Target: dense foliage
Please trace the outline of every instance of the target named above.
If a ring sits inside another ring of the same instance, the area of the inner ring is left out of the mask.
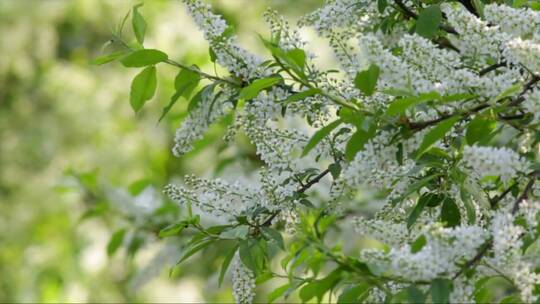
[[[175,61],[162,51],[143,47],[147,25],[137,5],[122,22],[110,42],[116,51],[95,60],[96,65],[118,60],[124,67],[141,69],[131,84],[130,105],[138,113],[154,95],[158,80],[155,72],[163,64],[179,68],[174,84],[175,92],[160,118],[165,117],[186,99],[188,114],[175,134],[173,153],[180,158],[190,151],[214,123],[228,123],[225,150],[238,155],[237,144],[246,140],[256,147],[257,159],[248,158],[218,179],[187,175],[181,183],[168,185],[164,191],[183,208],[185,216],[177,221],[151,216],[146,220],[159,222],[161,237],[175,238],[181,245],[178,268],[199,251],[218,253],[221,269],[218,275],[220,283],[230,267],[234,297],[239,304],[253,302],[255,286],[271,279],[286,279],[286,283],[268,293],[268,301],[286,298],[297,291],[301,301],[374,302],[537,302],[540,294],[540,198],[538,157],[540,138],[540,5],[534,1],[466,1],[334,0],[302,18],[295,30],[272,8],[264,14],[271,31],[259,39],[269,55],[260,58],[239,45],[232,27],[200,0],[184,0],[184,4],[210,45],[210,58],[221,71],[204,72],[198,66]],[[311,27],[330,44],[338,64],[334,69],[323,69],[317,64],[318,50],[310,50],[300,31]],[[112,252],[121,244],[125,233],[119,230],[109,245]],[[128,23],[133,27],[134,42],[122,33]],[[344,234],[351,225],[356,229],[354,235]]]

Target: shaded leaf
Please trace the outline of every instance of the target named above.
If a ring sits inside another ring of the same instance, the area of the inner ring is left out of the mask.
[[[358,72],[354,80],[355,86],[363,93],[368,96],[370,96],[374,93],[379,75],[380,71],[379,67],[373,63],[366,71]]]
[[[224,277],[225,274],[238,248],[238,244],[235,244],[233,248],[229,251],[225,257],[223,262],[221,268],[218,281],[218,286],[220,287],[223,281]]]
[[[345,304],[346,303],[360,303],[359,298],[364,295],[368,292],[370,287],[368,284],[364,283],[360,283],[360,284],[348,288],[343,291],[338,298],[338,299],[337,303],[341,304],[341,303]]]
[[[482,144],[486,144],[492,137],[493,133],[496,129],[497,124],[496,121],[486,118],[482,116],[477,116],[468,124],[466,132],[466,139],[468,145],[472,145],[476,143]]]
[[[186,69],[182,69],[177,75],[175,79],[175,88],[176,90],[169,103],[163,110],[161,115],[158,121],[162,120],[172,108],[179,98],[182,96],[187,99],[188,99],[195,88],[196,88],[200,81],[200,75],[197,73]]]
[[[184,229],[188,227],[189,224],[188,221],[181,221],[181,222],[173,224],[170,225],[162,229],[159,233],[159,237],[168,237],[177,235],[181,233]]]
[[[152,49],[141,49],[130,53],[122,58],[120,61],[125,67],[142,67],[156,64],[168,60],[168,55],[158,50]]]
[[[119,248],[122,244],[126,233],[126,229],[120,229],[113,234],[107,245],[107,252],[108,256],[112,256]]]
[[[259,93],[259,92],[280,82],[283,79],[280,77],[268,77],[270,78],[266,78],[258,79],[254,81],[248,86],[242,89],[238,98],[247,100],[255,98]]]
[[[451,280],[445,279],[434,279],[431,284],[430,291],[433,303],[449,303],[449,298],[451,290],[452,284]]]
[[[416,31],[419,35],[429,39],[433,38],[436,34],[438,30],[440,24],[442,20],[442,13],[439,5],[431,5],[421,11],[418,17],[416,24]]]
[[[460,116],[455,116],[444,120],[440,122],[425,135],[423,140],[421,144],[416,153],[416,157],[417,159],[425,152],[435,143],[446,135],[446,133],[450,131],[455,123],[460,120]]]
[[[119,58],[125,55],[127,53],[124,51],[118,51],[120,52],[116,52],[98,57],[92,60],[91,63],[93,65],[101,65],[114,61]]]
[[[433,100],[438,100],[442,97],[436,92],[432,92],[428,93],[425,93],[418,96],[407,97],[398,99],[391,104],[386,111],[386,115],[391,116],[402,114],[410,107],[414,105],[417,105],[421,103]]]
[[[262,227],[262,231],[264,235],[271,239],[275,241],[279,248],[280,248],[283,250],[285,250],[284,242],[281,233],[274,229],[269,227]]]
[[[411,253],[416,253],[420,251],[427,243],[427,241],[424,235],[420,235],[411,245]]]
[[[135,5],[133,8],[132,23],[133,31],[135,35],[138,42],[142,45],[144,41],[145,34],[147,25],[142,15],[139,13],[138,8],[142,6],[144,4],[140,3],[142,4]]]
[[[339,119],[335,121],[334,121],[326,126],[318,130],[310,139],[306,145],[303,150],[302,155],[303,156],[307,155],[312,149],[316,147],[317,144],[321,142],[324,138],[330,134],[330,132],[340,125],[342,121],[343,120]]]
[[[153,65],[142,70],[133,80],[131,86],[130,99],[130,103],[134,111],[137,112],[141,109],[146,102],[154,96],[157,84],[156,69]]]
[[[284,101],[284,103],[290,103],[299,101],[311,96],[313,96],[321,92],[319,91],[321,90],[314,88],[304,91],[288,96]]]
[[[459,208],[455,202],[452,198],[447,197],[443,202],[443,203],[441,211],[440,221],[446,223],[447,228],[448,227],[454,227],[460,225],[461,219]]]
[[[286,291],[290,288],[290,284],[288,283],[279,287],[278,287],[268,294],[268,302],[271,303],[275,301],[277,299],[284,295]]]

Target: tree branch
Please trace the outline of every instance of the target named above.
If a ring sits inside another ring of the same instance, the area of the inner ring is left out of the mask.
[[[487,103],[485,104],[479,105],[467,111],[460,113],[459,112],[455,113],[448,114],[444,114],[439,117],[435,119],[421,122],[411,122],[408,124],[411,130],[420,130],[432,125],[436,124],[440,122],[456,115],[460,115],[464,118],[466,118],[485,109],[490,107],[492,105]],[[518,96],[518,97],[508,104],[508,106],[516,106],[525,101],[524,95],[530,90],[540,81],[540,76],[534,74],[532,78],[528,83],[526,83],[522,91]]]
[[[315,177],[307,182],[306,184],[300,187],[297,191],[297,193],[303,193],[317,183],[325,176],[331,171],[327,168]],[[279,214],[281,210],[276,210],[278,211],[273,212],[269,218],[263,222],[261,226],[267,226],[271,225],[272,222],[275,217]]]

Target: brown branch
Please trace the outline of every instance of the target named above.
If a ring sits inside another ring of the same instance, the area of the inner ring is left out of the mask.
[[[519,184],[516,182],[514,182],[514,183],[499,195],[490,199],[490,205],[492,209],[496,208],[498,203],[512,191],[513,187],[514,187]]]
[[[491,247],[493,243],[492,244],[492,240],[490,240],[483,244],[481,248],[478,252],[471,260],[467,261],[465,265],[453,276],[453,280],[454,280],[481,260],[487,252]]]
[[[540,80],[540,76],[536,75],[533,75],[533,76],[529,82],[525,84],[523,91],[518,95],[518,98],[517,98],[509,104],[509,106],[513,106],[518,105],[523,102],[525,101],[525,99],[524,95],[536,85]]]
[[[468,11],[478,17],[479,17],[479,15],[474,6],[472,2],[473,1],[467,0],[458,0],[458,2],[462,3]]]
[[[317,183],[325,176],[329,173],[330,173],[330,169],[327,168],[315,177],[307,182],[307,183],[299,188],[296,192],[299,193],[303,193]],[[261,226],[267,226],[271,225],[272,222],[275,217],[279,214],[281,210],[276,210],[278,211],[273,212],[269,218],[263,222]]]
[[[536,180],[536,172],[533,172],[533,176],[532,176],[524,189],[523,193],[518,197],[514,203],[512,210],[512,214],[516,214],[519,209],[520,203],[528,198],[529,193],[532,189]]]
[[[432,120],[417,122],[411,122],[408,124],[411,130],[420,130],[432,125],[436,124],[440,122],[456,115],[461,115],[464,119],[483,110],[490,107],[490,104],[483,104],[477,106],[473,108],[468,111],[461,113],[454,113],[444,114],[437,118]],[[522,91],[518,96],[518,97],[508,104],[508,106],[516,106],[525,101],[524,95],[536,85],[540,80],[540,76],[534,74],[530,81],[526,83]]]
[[[483,76],[489,73],[490,72],[495,70],[501,67],[502,67],[506,66],[506,62],[502,61],[504,62],[497,63],[487,67],[479,71],[479,76]]]
[[[468,269],[469,269],[476,264],[487,254],[488,250],[492,247],[493,243],[492,238],[483,245],[476,255],[463,266],[453,277],[454,280],[462,274]],[[535,171],[530,174],[531,178],[523,190],[522,194],[517,198],[512,209],[512,215],[515,215],[519,209],[520,203],[528,198],[529,193],[532,189],[537,178],[538,171]],[[509,192],[508,189],[504,192]]]

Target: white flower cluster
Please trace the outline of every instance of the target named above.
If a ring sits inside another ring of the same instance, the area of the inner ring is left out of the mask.
[[[256,56],[250,53],[237,45],[236,38],[232,33],[227,33],[228,26],[221,16],[212,13],[210,5],[198,0],[184,0],[188,12],[193,18],[195,22],[203,32],[205,36],[216,56],[216,61],[241,78],[248,80],[264,74],[260,66],[262,60]]]
[[[377,11],[377,5],[375,1],[361,0],[335,0],[327,2],[324,6],[312,13],[305,16],[300,23],[300,25],[309,25],[314,27],[321,35],[328,35],[337,29],[341,29],[346,31],[353,35],[378,21],[380,16]]]
[[[243,264],[238,253],[238,251],[233,259],[232,267],[231,269],[232,273],[233,295],[237,303],[242,304],[248,304],[252,303],[255,295],[254,291],[255,287],[255,277],[252,271],[246,268]]]
[[[494,217],[492,223],[493,248],[494,256],[487,259],[487,263],[502,272],[513,281],[520,293],[521,300],[527,303],[537,302],[538,296],[533,295],[534,287],[540,284],[540,274],[534,272],[530,268],[539,266],[537,259],[535,265],[530,263],[524,259],[522,251],[523,242],[522,237],[524,231],[523,227],[515,224],[515,217],[511,214],[499,212]]]
[[[393,247],[386,253],[381,251],[367,250],[362,251],[361,255],[363,259],[380,267],[387,270],[394,276],[401,278],[405,278],[412,281],[421,281],[430,280],[440,277],[452,277],[459,269],[459,263],[474,257],[482,243],[487,239],[487,235],[483,228],[474,226],[462,226],[454,228],[428,227],[426,232],[422,234],[426,241],[425,245],[418,251],[414,252],[408,243],[398,247]]]
[[[493,3],[485,6],[483,11],[485,19],[489,22],[497,25],[505,32],[514,36],[528,36],[540,33],[540,13],[534,11],[529,8],[522,8],[520,9],[512,8],[506,5],[501,5]]]
[[[500,61],[501,57],[502,43],[508,38],[505,34],[500,32],[497,28],[489,26],[487,22],[478,18],[469,12],[461,5],[457,5],[443,4],[442,8],[450,24],[459,34],[457,38],[451,40],[460,51],[460,55],[471,60],[481,66],[487,66],[490,60]]]
[[[488,176],[500,176],[501,180],[505,182],[517,176],[518,173],[527,171],[527,164],[517,153],[510,149],[505,147],[498,148],[494,147],[475,146],[465,146],[463,153],[463,161],[466,167],[470,169],[477,177],[481,179]]]
[[[528,69],[533,73],[536,74],[540,73],[540,36],[536,39],[522,40],[521,38],[517,38],[512,40],[507,43],[506,48],[505,54],[508,61],[516,65],[522,65]]]
[[[384,131],[365,144],[364,149],[356,154],[355,158],[344,171],[342,177],[350,187],[355,187],[363,185],[373,189],[383,190],[392,188],[395,182],[406,177],[408,172],[414,167],[415,162],[410,159],[410,155],[418,146],[422,138],[422,132],[417,133],[412,137],[401,142],[403,155],[403,161],[401,165],[397,158],[399,149],[398,142],[390,144],[394,136],[391,132]]]
[[[355,220],[355,229],[360,235],[364,235],[375,239],[383,243],[387,244],[391,246],[399,246],[404,243],[410,241],[409,233],[406,224],[403,222],[390,222],[385,220],[377,219],[369,219],[359,218]]]
[[[366,34],[359,39],[359,43],[361,55],[369,64],[375,64],[380,67],[381,73],[378,84],[379,90],[392,89],[397,89],[419,93],[431,92],[436,90],[435,84],[425,78],[418,69],[412,67],[400,58],[394,55],[387,49],[383,45],[378,37],[372,34]]]
[[[308,139],[305,135],[293,130],[284,130],[266,125],[256,124],[257,120],[253,120],[246,123],[244,129],[252,142],[256,145],[257,153],[267,166],[280,172],[284,170],[294,172],[293,169],[298,167],[293,154],[294,150],[298,152],[300,148],[304,146]]]
[[[533,114],[534,118],[534,123],[540,123],[540,89],[536,89],[526,95],[525,101],[523,102],[523,106],[526,110],[529,113]]]
[[[179,203],[184,204],[189,203],[207,213],[211,214],[217,218],[224,218],[230,220],[255,207],[256,205],[265,204],[266,199],[260,192],[258,187],[243,184],[237,181],[230,183],[221,179],[206,180],[192,176],[185,176],[185,183],[190,188],[180,188],[173,185],[168,185],[164,192],[173,200]]]
[[[192,150],[194,141],[202,138],[204,134],[211,124],[224,115],[232,108],[232,104],[228,102],[234,93],[232,90],[228,89],[219,92],[214,92],[214,88],[206,87],[209,88],[202,93],[198,104],[182,122],[181,127],[176,130],[175,140],[175,144],[173,148],[173,152],[175,156],[180,156]]]
[[[522,251],[523,235],[537,230],[540,207],[534,194],[521,202],[521,210],[514,215],[509,211],[517,196],[509,190],[495,203],[475,196],[484,196],[483,190],[497,193],[512,180],[520,190],[524,186],[519,179],[529,173],[530,163],[509,147],[524,152],[523,141],[511,139],[507,147],[465,146],[462,159],[459,144],[468,126],[466,120],[491,106],[510,104],[508,113],[501,111],[500,124],[503,128],[515,127],[512,116],[534,117],[533,123],[540,123],[540,91],[535,83],[528,83],[540,74],[540,12],[496,4],[485,5],[483,17],[476,16],[459,3],[443,3],[442,39],[427,39],[410,32],[407,26],[415,20],[388,25],[405,13],[397,7],[404,5],[416,11],[417,3],[412,1],[397,2],[389,0],[383,10],[380,6],[383,1],[353,0],[327,0],[325,6],[301,19],[300,25],[313,26],[321,36],[328,39],[342,69],[338,75],[318,71],[308,53],[305,71],[307,80],[284,78],[284,84],[260,91],[255,98],[238,107],[233,128],[243,130],[264,165],[255,183],[227,182],[221,179],[211,180],[187,177],[187,188],[167,187],[167,193],[176,201],[190,203],[206,212],[229,220],[258,208],[279,213],[276,219],[285,220],[289,229],[300,221],[299,202],[294,198],[306,181],[297,179],[299,173],[313,168],[316,161],[322,166],[339,162],[343,170],[338,179],[314,189],[329,192],[332,200],[353,197],[359,188],[368,190],[369,199],[385,205],[372,219],[356,220],[356,231],[390,246],[388,251],[369,249],[360,251],[362,259],[389,276],[385,285],[392,293],[407,287],[399,282],[424,282],[439,278],[455,279],[450,299],[455,302],[472,301],[475,281],[496,272],[509,278],[518,289],[523,301],[537,301],[533,291],[540,282],[540,275],[534,271],[540,265]],[[273,73],[284,73],[273,65],[260,65],[262,61],[239,47],[222,18],[211,13],[209,6],[197,0],[184,0],[215,53],[218,62],[246,83]],[[343,160],[346,145],[357,126],[344,124],[330,133],[305,158],[300,156],[309,139],[308,135],[336,118],[336,98],[365,110],[379,129],[350,162]],[[174,151],[178,155],[187,152],[211,124],[229,111],[235,89],[221,89],[204,95],[177,132]],[[411,227],[407,227],[407,219],[416,206],[415,196],[430,192],[454,199],[462,222],[453,228],[441,227],[441,207],[435,204],[424,209]],[[414,153],[437,122],[456,113],[464,118],[433,145],[445,152],[445,161],[431,161],[432,154],[417,160]],[[268,10],[265,14],[274,38],[279,37],[279,47],[285,50],[306,47],[299,33],[274,11]],[[435,92],[444,97],[455,95],[473,96],[436,103],[432,101],[407,107],[402,117],[379,117],[398,96],[417,95]],[[241,304],[253,301],[254,275],[242,264],[237,253],[233,265],[233,283],[235,299]],[[353,84],[356,74],[373,64],[380,68],[374,95],[367,96]],[[322,93],[288,104],[282,103],[292,94],[315,88]],[[462,275],[463,268],[486,244],[489,252],[479,258],[472,274]],[[438,177],[410,191],[414,181],[428,175]],[[369,298],[378,301],[385,299],[382,289],[372,288]],[[526,87],[500,99],[494,98],[517,84]],[[488,177],[500,178],[501,183],[484,184]],[[315,205],[324,206],[326,198],[323,193]],[[516,224],[517,216],[527,227]],[[535,151],[531,144],[527,151]]]

